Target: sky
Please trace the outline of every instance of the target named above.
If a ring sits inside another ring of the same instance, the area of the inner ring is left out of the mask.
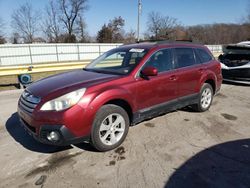
[[[200,24],[227,23],[236,23],[241,22],[243,17],[247,14],[247,6],[250,6],[250,0],[142,0],[142,4],[141,27],[142,33],[146,31],[146,26],[148,15],[151,11],[159,12],[163,15],[166,15],[172,17],[177,18],[180,23],[185,26],[188,26]],[[105,22],[106,23],[115,17],[122,16],[125,20],[125,31],[136,30],[137,26],[137,4],[138,0],[88,0],[88,4],[89,8],[84,15],[87,25],[87,31],[91,36],[95,36]],[[0,17],[5,24],[5,34],[9,35],[12,31],[10,25],[12,12],[26,2],[30,2],[35,10],[42,12],[49,0],[0,0]]]

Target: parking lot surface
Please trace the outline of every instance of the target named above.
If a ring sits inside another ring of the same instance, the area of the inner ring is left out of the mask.
[[[117,187],[211,187],[249,187],[250,181],[250,88],[246,86],[223,85],[221,91],[214,99],[212,107],[206,113],[196,113],[188,108],[173,112],[141,123],[130,128],[128,136],[123,145],[115,150],[103,153],[97,152],[87,143],[62,148],[45,145],[38,143],[23,130],[19,123],[16,108],[18,99],[22,90],[6,91],[0,92],[0,187]]]

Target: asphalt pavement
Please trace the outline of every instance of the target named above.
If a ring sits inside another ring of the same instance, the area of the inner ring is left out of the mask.
[[[214,99],[212,107],[206,113],[197,113],[188,108],[176,111],[141,123],[130,128],[127,138],[121,146],[115,150],[103,153],[97,152],[87,143],[64,147],[56,147],[40,144],[27,134],[20,125],[16,111],[18,99],[22,91],[18,90],[0,92],[0,187],[75,187],[144,187],[172,187],[176,188],[185,187],[215,187],[222,188],[249,187],[250,181],[250,87],[233,85],[223,85],[221,91]]]

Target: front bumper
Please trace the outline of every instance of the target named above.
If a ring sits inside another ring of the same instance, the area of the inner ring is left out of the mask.
[[[28,124],[25,120],[20,117],[19,119],[20,119],[21,124],[28,133],[36,140],[42,143],[51,145],[62,146],[66,146],[68,145],[80,143],[85,141],[89,141],[90,136],[78,137],[74,136],[68,129],[66,126],[62,125],[45,125],[41,126],[38,135],[36,132],[35,128]],[[47,135],[52,131],[56,132],[60,135],[58,141],[52,141],[48,140]]]
[[[21,104],[19,99],[18,108],[18,113],[21,123],[26,130],[31,135],[40,142],[52,145],[64,146],[67,145],[79,143],[83,141],[89,140],[90,135],[93,116],[87,116],[91,113],[85,113],[84,109],[77,105],[65,111],[57,112],[54,111],[46,112],[39,111],[37,107],[31,111],[32,110],[27,110],[25,104]],[[50,131],[54,131],[59,134],[60,141],[55,142],[48,140],[47,135]]]

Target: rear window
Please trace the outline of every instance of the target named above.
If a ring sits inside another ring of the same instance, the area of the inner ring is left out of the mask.
[[[191,66],[196,64],[196,62],[193,49],[191,48],[176,48],[175,51],[176,58],[178,66],[178,68],[186,67]]]
[[[197,51],[199,55],[201,62],[204,63],[208,62],[212,60],[213,60],[213,58],[206,50],[202,49],[197,49]]]

